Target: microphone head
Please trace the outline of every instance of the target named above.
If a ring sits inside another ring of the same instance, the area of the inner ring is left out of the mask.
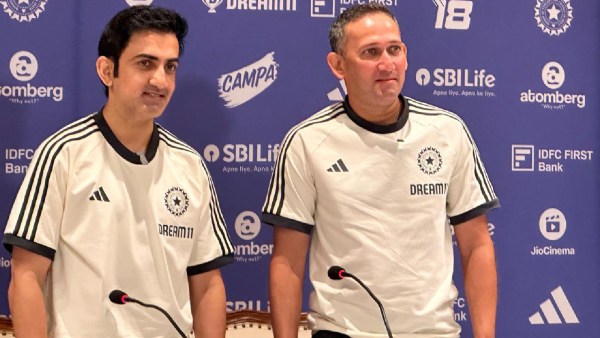
[[[120,290],[116,290],[111,291],[109,295],[109,298],[113,303],[118,304],[126,304],[129,298],[128,295],[124,292]]]
[[[330,279],[335,280],[340,280],[344,278],[345,276],[345,269],[339,266],[331,266],[328,270],[328,275]]]

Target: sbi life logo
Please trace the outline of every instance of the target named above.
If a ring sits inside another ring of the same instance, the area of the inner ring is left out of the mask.
[[[424,86],[431,84],[437,87],[467,87],[490,88],[494,88],[496,79],[493,74],[487,73],[487,69],[477,69],[473,70],[469,69],[441,68],[437,68],[431,71],[425,68],[421,68],[416,73],[416,80],[419,85]]]
[[[203,152],[204,158],[207,162],[215,162],[219,160],[228,163],[264,162],[274,162],[279,152],[280,144],[226,144],[221,147],[213,144],[210,144],[205,147]]]
[[[266,255],[271,255],[273,250],[273,244],[259,244],[254,242],[261,230],[261,221],[257,214],[251,211],[242,211],[236,218],[234,227],[236,233],[239,238],[245,241],[245,244],[235,245],[234,248],[236,261],[244,263],[249,262],[259,262]]]
[[[20,104],[34,104],[39,102],[40,98],[50,98],[59,103],[63,98],[63,87],[57,86],[34,86],[29,82],[34,79],[38,72],[39,66],[38,61],[35,55],[28,51],[17,51],[11,58],[9,62],[9,68],[12,75],[17,81],[23,82],[22,84],[12,85],[0,84],[0,96],[8,98],[11,103]]]

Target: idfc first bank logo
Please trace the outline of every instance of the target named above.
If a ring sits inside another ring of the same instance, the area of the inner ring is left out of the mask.
[[[8,14],[10,18],[16,20],[20,22],[29,22],[33,20],[38,18],[40,14],[44,11],[47,0],[0,0],[0,5],[2,5],[4,12]]]
[[[8,98],[11,103],[20,104],[35,104],[42,98],[50,98],[58,102],[63,100],[63,87],[57,86],[34,86],[29,81],[35,78],[38,71],[38,61],[34,54],[28,51],[17,51],[11,58],[9,64],[10,72],[15,79],[21,82],[26,82],[26,84],[18,85],[6,85],[0,84],[0,96]]]

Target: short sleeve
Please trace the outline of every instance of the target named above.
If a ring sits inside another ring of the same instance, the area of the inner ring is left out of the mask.
[[[192,275],[209,271],[234,262],[234,251],[220,206],[216,190],[209,172],[201,158],[200,160],[202,181],[200,187],[205,193],[202,195],[205,196],[199,217],[197,228],[199,232],[196,237],[196,241],[193,254],[188,265],[187,271],[188,275]]]
[[[490,210],[499,206],[498,199],[491,184],[475,143],[469,131],[464,122],[460,121],[454,132],[460,135],[456,143],[455,166],[451,178],[449,186],[447,202],[447,214],[449,215],[451,224],[459,224],[473,218],[483,214]]]
[[[14,203],[5,229],[3,243],[6,249],[12,253],[12,246],[18,246],[53,260],[58,244],[61,224],[64,207],[65,193],[69,176],[66,152],[55,148],[56,144],[46,141],[36,151],[29,166]]]
[[[306,233],[310,233],[314,224],[314,216],[316,201],[316,190],[313,176],[307,154],[307,148],[301,134],[293,128],[284,139],[280,152],[278,156],[262,211],[263,221],[268,224],[287,227]]]

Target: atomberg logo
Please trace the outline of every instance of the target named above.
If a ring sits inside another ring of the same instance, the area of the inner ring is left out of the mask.
[[[272,254],[273,244],[265,244],[255,243],[254,241],[260,232],[261,228],[261,221],[258,215],[252,211],[243,211],[236,217],[235,224],[235,230],[238,237],[245,241],[245,244],[234,245],[235,255],[236,262],[249,263],[259,262],[264,256]]]
[[[275,61],[274,56],[274,52],[270,52],[259,60],[247,66],[235,71],[222,75],[218,80],[218,84],[220,97],[224,100],[226,108],[233,108],[245,103],[261,93],[274,83],[277,78],[277,69],[279,65]]]
[[[555,110],[559,110],[564,109],[568,105],[575,105],[579,108],[584,108],[586,105],[586,95],[582,94],[577,94],[563,93],[557,90],[563,86],[566,78],[566,73],[562,65],[555,61],[550,61],[543,66],[541,73],[542,81],[546,87],[556,91],[552,92],[535,92],[530,89],[520,94],[520,101],[524,103],[539,103],[544,109]]]
[[[7,97],[11,103],[22,104],[34,104],[38,102],[40,98],[51,98],[57,102],[62,101],[63,97],[63,87],[55,86],[40,86],[38,87],[31,85],[30,80],[34,79],[38,71],[38,62],[36,57],[31,52],[25,51],[17,51],[11,58],[9,64],[10,72],[16,80],[28,83],[20,85],[6,85],[0,84],[0,97]]]
[[[250,211],[244,211],[238,215],[235,221],[235,229],[236,233],[240,238],[248,241],[253,239],[259,234],[261,227],[261,223],[259,217],[254,212]]]
[[[28,22],[38,18],[40,14],[44,11],[47,0],[0,0],[0,5],[2,5],[4,12],[8,14],[10,18],[21,22],[25,21]]]
[[[19,51],[13,55],[10,61],[9,65],[11,73],[15,79],[25,82],[30,80],[36,76],[38,69],[38,62],[36,58],[32,53],[25,51]]]

